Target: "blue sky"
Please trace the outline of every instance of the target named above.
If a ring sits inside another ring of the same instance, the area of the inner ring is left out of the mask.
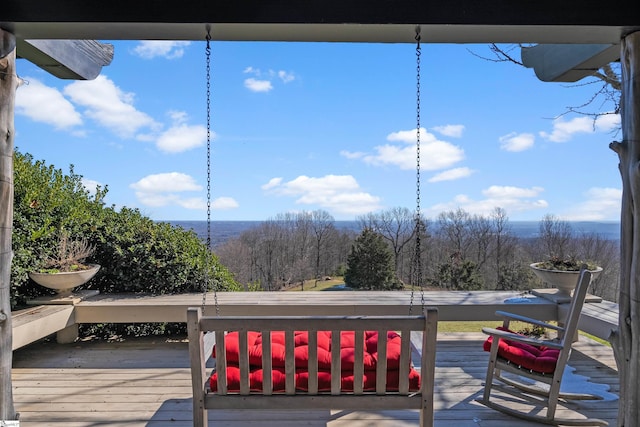
[[[239,42],[211,42],[212,216],[213,220],[264,220],[285,212],[326,210],[337,220],[353,220],[362,214],[398,207],[415,208],[416,60],[414,44],[366,44]],[[595,123],[588,117],[563,113],[590,100],[598,85],[540,82],[531,69],[483,60],[475,55],[491,56],[487,45],[441,45],[422,43],[421,68],[421,209],[431,219],[441,212],[461,208],[473,214],[488,214],[496,207],[504,208],[511,220],[539,220],[548,213],[565,220],[619,221],[621,189],[617,155],[607,147],[615,139],[620,117],[612,115]],[[97,184],[108,186],[107,204],[136,208],[155,220],[206,220],[206,83],[204,42],[164,42],[116,41],[114,61],[93,81],[59,80],[25,60],[17,60],[18,75],[26,82],[16,91],[16,148],[67,172],[71,163],[90,189]]]

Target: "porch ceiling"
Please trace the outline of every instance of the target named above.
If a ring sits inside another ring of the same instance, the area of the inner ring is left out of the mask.
[[[640,24],[632,12],[632,0],[609,1],[605,8],[600,0],[540,0],[533,2],[506,0],[451,0],[445,1],[397,0],[238,0],[223,2],[200,0],[184,0],[178,4],[164,0],[111,0],[98,3],[79,0],[56,2],[49,0],[4,0],[0,27],[13,32],[19,39],[89,39],[108,40],[127,39],[202,40],[206,35],[205,24],[212,23],[212,38],[216,40],[351,42],[413,42],[415,25],[422,25],[423,42],[444,43],[578,43],[582,44],[605,43],[617,44],[624,35],[640,29]]]

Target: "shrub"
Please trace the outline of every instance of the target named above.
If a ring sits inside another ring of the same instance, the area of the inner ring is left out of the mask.
[[[107,211],[103,224],[94,232],[98,238],[94,260],[104,266],[99,275],[84,286],[104,292],[142,292],[154,294],[165,294],[189,292],[200,292],[204,283],[209,281],[209,290],[215,286],[218,290],[241,290],[239,286],[228,271],[208,249],[195,233],[166,223],[156,223],[133,209],[124,208],[119,212]]]
[[[102,265],[101,270],[92,280],[78,289],[97,289],[103,292],[141,292],[153,294],[200,292],[204,284],[209,289],[215,286],[219,291],[241,289],[229,272],[208,249],[195,233],[166,223],[157,223],[134,209],[124,208],[119,211],[104,204],[107,188],[97,188],[93,195],[83,185],[81,175],[75,174],[71,165],[69,175],[41,161],[33,161],[32,155],[16,152],[14,156],[14,196],[13,245],[14,257],[12,262],[11,281],[12,308],[24,305],[28,299],[52,292],[35,284],[28,279],[27,272],[43,268],[47,258],[54,256],[59,247],[59,233],[64,232],[72,239],[85,239],[96,251],[86,261]]]
[[[71,164],[69,174],[65,175],[62,171],[40,161],[34,161],[32,155],[14,152],[14,199],[12,245],[14,256],[11,269],[11,301],[12,307],[23,305],[26,300],[49,292],[31,282],[27,275],[28,271],[39,270],[45,266],[47,259],[53,257],[59,248],[59,235],[64,232],[70,239],[85,238],[92,243],[91,233],[100,218],[100,213],[105,209],[103,200],[107,192],[106,188],[97,190],[93,196],[83,185],[82,176],[75,174]]]

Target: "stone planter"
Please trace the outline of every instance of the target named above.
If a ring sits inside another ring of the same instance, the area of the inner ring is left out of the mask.
[[[70,272],[50,273],[29,272],[28,274],[31,279],[38,284],[47,288],[54,290],[60,295],[70,294],[73,289],[74,288],[88,282],[99,270],[101,266],[96,264],[90,264],[90,268],[86,270],[82,270]]]
[[[538,263],[534,263],[530,265],[530,267],[539,279],[551,286],[558,289],[558,293],[565,295],[571,295],[577,284],[579,273],[579,271],[569,271],[551,270],[539,268]],[[602,271],[602,267],[598,267],[594,270],[588,270],[592,273],[591,282],[593,282]]]

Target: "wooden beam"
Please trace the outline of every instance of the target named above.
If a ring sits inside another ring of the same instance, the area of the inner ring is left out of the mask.
[[[113,0],[101,2],[98,8],[93,2],[78,0],[55,2],[48,0],[3,0],[1,28],[11,31],[20,39],[81,39],[114,40],[120,39],[203,40],[206,34],[205,24],[213,24],[212,36],[214,40],[256,40],[374,42],[413,42],[414,27],[421,24],[424,43],[459,43],[519,42],[528,43],[619,43],[622,37],[640,28],[635,14],[628,12],[635,9],[635,0],[613,0],[603,7],[601,0],[540,0],[533,2],[506,0],[454,0],[444,1],[422,0],[238,0],[223,2],[212,2],[204,0],[184,0],[178,5],[167,0]]]
[[[13,400],[11,375],[12,361],[12,326],[10,296],[11,287],[10,280],[12,254],[13,190],[13,164],[14,124],[14,103],[18,80],[15,68],[15,37],[10,33],[0,30],[0,318],[0,421],[15,420],[16,416]]]
[[[101,73],[102,67],[110,64],[113,58],[114,52],[113,45],[103,43],[93,40],[48,40],[17,40],[17,57],[26,59],[55,76],[62,79],[87,80],[93,80]]]
[[[566,44],[546,44],[523,48],[521,52],[522,63],[526,66],[534,69],[536,75],[541,81],[550,82],[575,82],[596,72],[604,65],[619,60],[620,56],[620,46],[616,44],[588,44],[584,45]]]

